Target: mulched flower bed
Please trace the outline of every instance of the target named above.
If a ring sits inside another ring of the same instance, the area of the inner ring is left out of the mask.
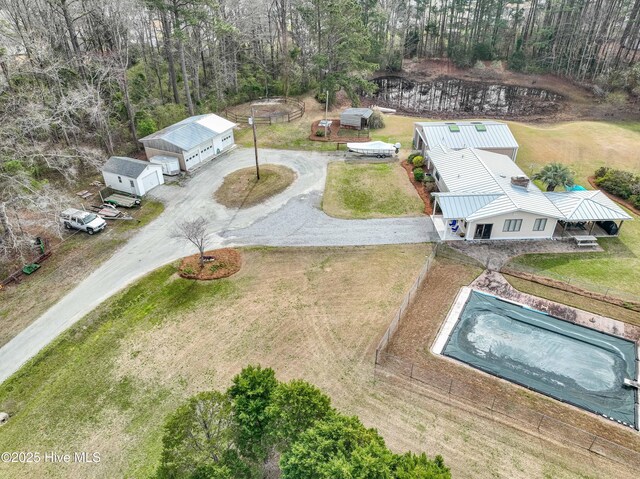
[[[401,161],[401,165],[407,172],[410,181],[416,190],[418,194],[424,203],[425,204],[424,213],[428,215],[433,214],[430,192],[427,191],[423,183],[415,180],[413,172],[413,165],[412,165],[406,161]]]
[[[327,129],[328,135],[327,137],[315,135],[316,131],[320,130],[324,131],[324,126],[319,126],[320,120],[318,120],[312,123],[311,128],[311,132],[309,138],[310,141],[333,142],[345,143],[348,142],[366,142],[370,141],[369,133],[365,130],[357,130],[353,129],[353,136],[349,136],[349,129],[343,128],[341,133],[340,119],[331,119],[332,123]]]
[[[242,260],[240,252],[234,249],[228,248],[205,251],[205,261],[203,269],[200,266],[199,261],[200,255],[198,254],[183,258],[178,269],[179,276],[186,279],[207,280],[213,280],[228,277],[238,272],[241,268]]]

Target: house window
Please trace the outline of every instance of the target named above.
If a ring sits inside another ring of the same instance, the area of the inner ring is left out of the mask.
[[[130,180],[130,184],[131,188],[134,188],[134,181],[132,180]]]
[[[440,176],[438,172],[436,170],[435,175],[435,177],[438,182],[440,180]]]
[[[547,219],[545,218],[539,218],[535,220],[534,224],[533,231],[543,231],[546,229]]]
[[[119,175],[118,178],[119,183],[122,183],[122,179]]]
[[[503,232],[516,232],[520,231],[521,227],[522,221],[521,219],[511,219],[509,220],[505,220],[503,230]]]

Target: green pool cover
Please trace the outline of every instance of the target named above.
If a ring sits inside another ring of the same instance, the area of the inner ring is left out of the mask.
[[[637,429],[636,414],[637,390],[623,385],[624,378],[637,379],[636,363],[637,350],[634,342],[555,318],[539,311],[520,306],[473,290],[443,351],[444,355],[460,360],[488,373],[498,376],[557,399],[596,413]]]

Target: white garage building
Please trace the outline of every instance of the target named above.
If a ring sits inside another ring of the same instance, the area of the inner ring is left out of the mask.
[[[144,146],[147,158],[151,158],[155,156],[170,156],[178,158],[182,171],[189,171],[196,166],[213,158],[234,146],[234,140],[233,129],[236,124],[214,114],[205,114],[191,117],[145,137],[139,140]]]
[[[103,178],[106,186],[118,191],[138,196],[142,196],[157,186],[164,183],[162,171],[162,166],[131,158],[112,156],[105,164],[102,169]]]
[[[415,122],[414,127],[414,137],[413,141],[415,148],[421,151],[426,158],[426,152],[439,145],[445,146],[450,149],[457,150],[467,148],[474,148],[506,155],[515,162],[519,146],[509,128],[506,124],[495,121],[472,121],[468,122]]]

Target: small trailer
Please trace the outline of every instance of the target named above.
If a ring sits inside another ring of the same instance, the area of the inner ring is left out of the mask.
[[[380,141],[372,141],[374,142],[352,143],[347,143],[346,145],[349,151],[357,153],[366,156],[374,156],[379,158],[391,156],[398,153],[401,143],[392,144]]]
[[[132,208],[140,205],[142,201],[138,198],[132,197],[116,193],[104,198],[104,203],[106,203],[127,208]]]

